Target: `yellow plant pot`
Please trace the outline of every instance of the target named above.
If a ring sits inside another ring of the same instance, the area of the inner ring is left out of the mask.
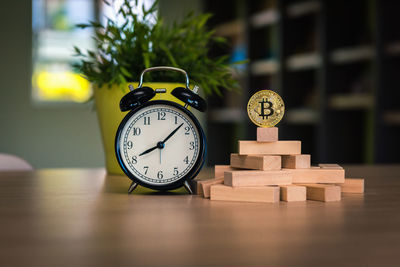
[[[105,156],[106,169],[109,174],[117,174],[122,175],[124,174],[119,165],[116,158],[114,145],[116,132],[120,123],[128,112],[121,112],[119,108],[119,102],[124,95],[129,92],[128,84],[123,85],[112,85],[111,88],[104,86],[100,88],[96,87],[94,89],[94,94],[98,120],[100,127]],[[157,82],[153,83],[146,83],[142,86],[148,86],[154,89],[165,88],[168,92],[160,94],[158,94],[151,100],[169,100],[183,105],[184,103],[170,94],[173,89],[177,87],[185,87],[185,84],[175,83],[160,83]],[[130,83],[136,88],[139,83]]]

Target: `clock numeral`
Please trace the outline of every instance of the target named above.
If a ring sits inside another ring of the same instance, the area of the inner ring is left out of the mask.
[[[157,174],[157,178],[160,179],[164,178],[163,177],[163,175],[162,171],[159,171]]]
[[[189,135],[190,133],[189,134],[190,128],[191,127],[187,126],[185,128],[185,135]]]
[[[145,176],[146,175],[148,171],[149,167],[147,166],[145,166],[143,167],[144,171]]]
[[[175,117],[175,124],[179,123],[178,122],[178,119],[176,115]]]
[[[133,164],[137,164],[137,156],[133,156],[132,158],[132,162]]]
[[[126,144],[128,149],[132,149],[133,145],[132,141],[128,141],[127,144]]]
[[[158,120],[165,120],[166,113],[164,112],[158,112]]]
[[[150,117],[144,117],[144,125],[150,125]]]
[[[139,136],[141,133],[141,128],[137,127],[134,127],[133,130],[133,135],[135,136]]]
[[[188,156],[186,156],[183,161],[187,164],[189,164],[189,161]]]
[[[176,176],[179,174],[178,168],[176,167],[174,167],[173,175]]]
[[[192,141],[188,144],[190,144],[189,149],[189,150],[193,150],[195,148],[194,141]]]

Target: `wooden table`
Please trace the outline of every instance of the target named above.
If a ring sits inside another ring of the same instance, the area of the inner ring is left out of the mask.
[[[266,204],[212,201],[189,195],[130,195],[126,193],[129,183],[127,177],[107,176],[103,170],[83,169],[60,169],[29,172],[0,173],[0,266],[117,266],[121,265],[138,266],[168,265],[189,266],[278,266],[282,265],[305,266],[341,265],[350,266],[359,265],[400,266],[400,166],[348,167],[347,177],[366,177],[366,195],[344,195],[342,201],[330,203],[314,202]]]

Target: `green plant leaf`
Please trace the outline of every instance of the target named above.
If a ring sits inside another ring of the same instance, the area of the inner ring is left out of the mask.
[[[82,29],[89,27],[91,27],[91,25],[87,24],[76,24],[75,26]]]
[[[214,30],[207,30],[207,24],[212,14],[206,14],[195,15],[192,11],[188,13],[179,20],[167,25],[161,16],[156,17],[158,4],[157,0],[150,8],[145,8],[144,5],[139,6],[137,1],[124,0],[118,11],[125,21],[122,25],[109,18],[103,23],[95,21],[90,21],[86,24],[77,24],[78,29],[90,27],[95,29],[93,38],[96,42],[97,51],[82,51],[77,47],[73,48],[80,61],[73,67],[81,73],[92,83],[100,87],[106,84],[110,89],[112,84],[126,83],[128,81],[137,81],[141,72],[146,68],[154,66],[172,66],[181,68],[187,71],[192,82],[198,84],[204,91],[206,95],[213,94],[222,95],[222,89],[231,90],[239,88],[239,84],[233,76],[231,66],[247,63],[243,61],[233,63],[229,63],[230,55],[211,56],[209,50],[211,46],[218,45],[223,49],[227,47],[225,38],[215,36]],[[147,80],[171,82],[182,82],[182,77],[179,73],[171,72],[153,72],[146,76]],[[138,10],[142,11],[140,16]]]
[[[76,53],[76,55],[82,55],[81,50],[76,46],[74,46],[74,49]]]
[[[171,52],[165,44],[160,44],[160,47],[165,53],[173,67],[178,67],[178,65],[174,57]]]
[[[129,71],[125,68],[121,66],[120,69],[123,74],[127,77],[132,78],[133,77],[131,73],[129,73]]]

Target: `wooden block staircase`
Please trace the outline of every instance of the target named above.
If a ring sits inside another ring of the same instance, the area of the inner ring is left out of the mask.
[[[278,127],[264,128],[258,127],[257,132],[257,141],[238,141],[239,153],[232,153],[230,157],[230,165],[216,165],[213,179],[197,181],[197,194],[212,200],[274,203],[279,201],[294,202],[310,200],[328,202],[341,200],[342,193],[364,193],[364,179],[345,178],[345,171],[339,164],[320,164],[316,166],[311,166],[311,155],[301,153],[301,141],[278,141]]]

